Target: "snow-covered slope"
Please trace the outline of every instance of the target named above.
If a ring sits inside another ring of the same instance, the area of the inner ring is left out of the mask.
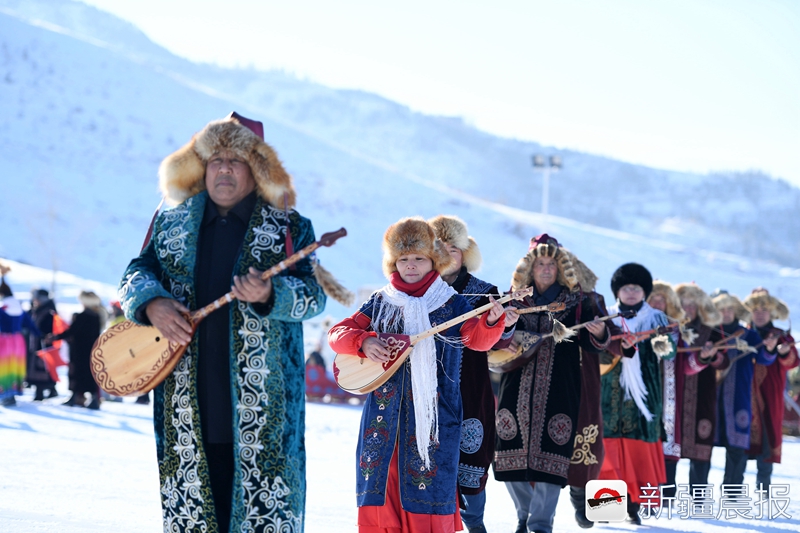
[[[295,178],[300,212],[313,220],[318,234],[345,226],[350,236],[318,255],[351,288],[382,284],[380,246],[383,229],[402,216],[450,213],[464,217],[482,248],[485,261],[482,277],[506,287],[518,258],[526,252],[528,239],[546,228],[600,275],[600,290],[608,294],[608,279],[617,265],[630,260],[643,262],[657,276],[673,282],[695,280],[709,290],[721,286],[742,294],[762,284],[793,305],[799,304],[797,218],[788,215],[800,207],[800,191],[781,182],[760,177],[707,177],[656,170],[564,150],[565,170],[553,179],[550,220],[538,216],[540,181],[529,168],[530,153],[554,149],[490,136],[454,119],[423,116],[384,99],[355,91],[336,91],[278,73],[226,70],[182,61],[149,42],[136,28],[95,9],[67,0],[0,0],[0,161],[4,194],[0,195],[1,256],[114,284],[138,249],[159,196],[156,189],[157,164],[207,122],[234,110],[264,120],[266,134]],[[330,312],[340,316],[346,310],[332,305]],[[785,266],[764,260],[779,257]]]

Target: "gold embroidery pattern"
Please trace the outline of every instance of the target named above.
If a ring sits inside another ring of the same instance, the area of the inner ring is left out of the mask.
[[[595,443],[599,433],[599,428],[597,424],[592,424],[583,428],[581,434],[576,434],[575,439],[575,447],[570,462],[572,464],[579,464],[590,465],[598,463],[596,456],[591,451],[591,445]]]

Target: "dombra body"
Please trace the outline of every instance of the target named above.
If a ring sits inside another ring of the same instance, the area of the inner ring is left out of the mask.
[[[384,342],[390,354],[389,360],[385,362],[376,362],[356,354],[337,354],[333,364],[334,377],[339,387],[346,391],[356,394],[367,394],[375,390],[389,380],[408,358],[412,353],[414,345],[421,340],[488,311],[494,305],[490,303],[466,313],[418,334],[412,335],[385,333],[379,333],[378,338]],[[514,299],[521,299],[528,295],[532,294],[532,287],[527,287],[503,297],[496,301],[502,304]]]
[[[175,368],[188,346],[169,341],[156,327],[142,325],[126,320],[110,328],[99,337],[92,348],[91,359],[91,371],[100,388],[110,394],[117,396],[139,396],[150,391],[163,381]],[[284,270],[312,253],[321,246],[332,246],[338,238],[348,235],[344,227],[337,231],[324,234],[320,239],[273,266],[261,275],[261,280],[266,280]],[[200,322],[212,312],[235,300],[232,291],[204,307],[185,317],[191,326],[193,336]]]

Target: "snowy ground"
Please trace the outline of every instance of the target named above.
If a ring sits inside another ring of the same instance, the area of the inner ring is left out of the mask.
[[[59,385],[60,398],[33,404],[30,392],[18,399],[18,407],[0,409],[0,531],[26,533],[52,532],[67,533],[115,532],[120,533],[144,533],[161,531],[156,460],[150,407],[136,404],[127,398],[123,403],[105,402],[99,412],[62,406],[68,392],[63,381]],[[307,418],[308,482],[306,530],[310,533],[355,531],[354,464],[355,437],[361,408],[341,405],[308,404]],[[663,532],[675,530],[709,533],[741,533],[751,531],[771,533],[800,531],[800,439],[788,438],[784,441],[783,464],[777,466],[773,482],[791,485],[789,519],[767,520],[681,520],[677,518],[645,521],[642,531]],[[513,505],[503,485],[490,480],[485,523],[490,533],[514,531],[516,522]],[[575,523],[567,492],[563,491],[558,506],[554,532],[581,531]],[[710,480],[719,490],[724,464],[724,450],[715,449]],[[630,531],[638,528],[627,524],[597,524],[592,531]],[[688,462],[682,461],[678,468],[678,482],[685,482],[688,476]],[[745,483],[754,484],[755,463],[749,462]]]

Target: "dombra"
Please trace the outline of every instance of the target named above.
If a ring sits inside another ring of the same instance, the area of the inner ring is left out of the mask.
[[[336,354],[333,365],[334,376],[339,387],[346,391],[356,394],[366,394],[373,391],[389,380],[408,358],[412,354],[413,348],[419,341],[446,330],[473,317],[481,315],[492,308],[493,304],[489,303],[418,334],[412,335],[381,333],[377,337],[384,342],[390,353],[389,360],[382,363],[373,361],[355,354]],[[501,305],[513,299],[518,300],[533,293],[532,287],[527,287],[516,291],[497,300]]]
[[[601,321],[606,321],[617,317],[632,318],[636,315],[636,311],[624,311],[617,314],[602,317],[592,321],[575,325],[570,328],[565,328],[559,321],[554,321],[554,331],[543,334],[519,330],[514,333],[515,350],[504,349],[500,350],[492,350],[488,352],[488,364],[491,371],[498,373],[507,373],[522,367],[530,361],[544,340],[552,337],[557,344],[572,336],[579,330],[594,322]],[[527,311],[523,309],[519,311]]]
[[[139,325],[131,321],[126,320],[110,328],[99,337],[93,347],[91,355],[91,371],[97,383],[105,392],[117,396],[137,396],[147,393],[163,381],[175,368],[188,346],[169,341],[156,327]],[[347,235],[346,229],[342,227],[339,231],[324,234],[319,241],[311,244],[262,273],[261,279],[265,281],[306,257],[320,247],[333,245],[339,238]],[[191,327],[193,336],[200,322],[212,312],[236,299],[231,291],[208,305],[185,316]]]
[[[636,333],[625,333],[618,335],[612,336],[612,340],[625,339],[632,345],[636,344],[642,341],[653,338],[657,336],[676,332],[681,328],[679,323],[672,324]],[[600,376],[604,375],[611,371],[621,360],[621,356],[610,354],[612,358],[610,363],[600,363]]]

